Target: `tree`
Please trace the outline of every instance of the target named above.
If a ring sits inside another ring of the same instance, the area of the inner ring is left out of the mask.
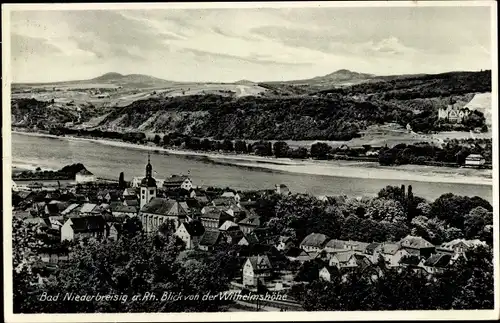
[[[227,139],[222,142],[222,150],[225,151],[230,152],[234,151],[234,149],[233,142]]]
[[[287,143],[283,141],[276,141],[273,146],[273,150],[275,157],[280,158],[284,157],[288,157],[289,147]]]
[[[451,302],[450,306],[454,309],[494,309],[494,289],[493,266],[493,252],[491,247],[484,247],[480,246],[467,251],[465,258],[460,258],[453,268],[442,277],[442,281],[445,282],[444,287],[446,294],[451,296]]]
[[[159,145],[161,141],[161,138],[157,133],[154,137],[153,142],[157,145]]]
[[[128,238],[134,237],[136,235],[140,233],[141,233],[143,228],[142,223],[138,216],[134,216],[136,217],[127,217],[123,224],[123,228],[122,235]]]
[[[366,216],[371,219],[379,221],[383,220],[389,222],[402,222],[406,220],[405,213],[404,209],[400,202],[396,200],[392,200],[381,198],[376,198],[371,201],[367,207],[366,212]]]
[[[201,141],[200,145],[200,149],[204,151],[208,151],[211,150],[212,146],[211,141],[209,139],[205,138]]]
[[[234,147],[235,152],[240,153],[247,153],[247,145],[245,141],[237,140]]]
[[[37,277],[38,273],[36,268],[36,264],[38,259],[37,254],[43,244],[36,232],[40,229],[38,225],[24,223],[22,219],[13,216],[12,221],[12,270],[13,288],[13,313],[27,313],[31,311],[39,309],[41,303],[37,298],[36,294],[38,290],[37,283]]]
[[[459,229],[464,229],[464,220],[466,215],[474,208],[478,206],[481,206],[489,211],[493,211],[491,204],[487,201],[479,197],[475,197],[471,198],[466,196],[458,196],[451,193],[447,193],[442,195],[431,204],[431,215],[445,221],[445,223],[450,225]]]
[[[321,142],[317,143],[316,143],[311,146],[310,154],[312,158],[319,159],[327,159],[328,155],[331,151],[332,147],[325,143]]]
[[[393,200],[398,201],[402,204],[404,204],[405,198],[405,194],[404,185],[400,187],[396,186],[391,186],[389,185],[384,188],[378,192],[378,197]]]
[[[120,189],[125,189],[127,187],[126,183],[124,179],[124,172],[120,172],[119,179],[119,184],[118,184]]]
[[[308,156],[308,152],[307,148],[303,147],[298,147],[298,148],[290,150],[289,155],[290,158],[301,159],[306,159]]]
[[[391,165],[395,163],[396,157],[395,151],[392,149],[386,148],[382,148],[379,152],[378,159],[379,157],[379,164],[385,166]]]
[[[489,235],[489,230],[486,226],[493,226],[493,213],[480,206],[478,206],[470,211],[465,217],[464,222],[464,231],[466,239],[477,239],[486,240],[491,243],[493,237]]]

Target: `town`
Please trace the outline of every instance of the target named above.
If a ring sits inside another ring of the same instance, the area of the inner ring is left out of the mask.
[[[232,300],[228,306],[233,310],[258,310],[275,311],[308,309],[296,291],[319,282],[346,281],[352,272],[362,272],[372,284],[385,275],[387,270],[400,273],[409,271],[430,281],[454,268],[455,264],[468,260],[469,251],[491,248],[493,233],[492,206],[484,199],[445,195],[431,203],[413,195],[411,187],[385,187],[374,199],[324,196],[315,197],[292,193],[285,184],[278,183],[272,188],[255,191],[236,191],[229,188],[199,187],[189,175],[172,175],[164,179],[155,177],[152,164],[148,153],[144,176],[126,182],[122,172],[117,182],[98,179],[85,167],[77,172],[71,180],[48,179],[35,183],[18,181],[13,186],[13,201],[14,235],[28,227],[36,233],[36,246],[27,250],[19,249],[21,260],[17,262],[15,270],[20,273],[26,270],[37,276],[31,283],[42,291],[60,267],[67,266],[76,256],[74,249],[86,248],[88,241],[99,243],[119,242],[136,234],[173,237],[180,249],[196,258],[201,254],[215,254],[222,251],[232,256],[227,283],[220,292],[241,293],[279,293],[286,296],[269,299]],[[444,216],[442,212],[454,213]]]

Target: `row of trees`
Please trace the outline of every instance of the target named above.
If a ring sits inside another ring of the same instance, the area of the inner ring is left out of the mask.
[[[262,197],[258,200],[258,211],[263,221],[275,234],[289,236],[299,241],[312,232],[322,233],[332,238],[365,242],[376,242],[397,241],[409,234],[421,236],[436,245],[458,238],[477,239],[491,243],[493,238],[493,208],[489,202],[479,197],[458,196],[453,194],[444,194],[432,202],[415,195],[410,185],[409,188],[388,186],[380,191],[377,197],[356,199],[342,196],[332,197],[325,202],[304,194],[296,194],[288,196],[282,196],[274,195]]]
[[[458,142],[459,141],[449,141],[441,148],[425,143],[420,143],[413,145],[399,144],[391,148],[382,148],[379,153],[379,163],[382,165],[396,165],[409,164],[424,165],[430,162],[434,163],[464,165],[468,155],[473,154],[482,154],[488,164],[492,162],[492,146],[491,141],[482,146],[478,144],[474,143],[472,145]]]

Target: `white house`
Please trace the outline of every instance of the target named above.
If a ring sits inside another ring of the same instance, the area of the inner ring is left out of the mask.
[[[329,239],[326,235],[318,233],[312,233],[310,234],[304,238],[300,244],[300,248],[306,251],[307,252],[320,252],[328,241]]]
[[[86,169],[83,169],[75,175],[75,179],[76,183],[84,183],[95,182],[96,180],[96,176]]]
[[[485,163],[486,162],[484,157],[482,155],[478,154],[471,154],[469,155],[468,155],[465,161],[465,166],[468,167],[482,167]]]
[[[271,276],[272,267],[268,257],[265,255],[263,255],[248,257],[243,267],[243,286],[257,286],[258,280],[265,280]]]
[[[234,199],[237,203],[239,203],[241,199],[240,195],[237,193],[232,192],[230,191],[226,191],[220,196],[223,198],[230,198]]]
[[[83,217],[79,217],[69,218],[64,224],[61,228],[61,241],[67,240],[71,241],[78,238],[88,237],[92,237],[97,239],[101,239],[105,237],[108,232],[108,226],[103,217],[101,216],[87,216]]]
[[[165,179],[162,186],[167,189],[175,189],[180,188],[189,191],[193,188],[193,184],[191,180],[188,176],[180,175],[173,175],[169,178]]]
[[[357,264],[354,251],[349,250],[349,251],[338,252],[332,255],[329,262],[329,266],[333,267],[337,267],[338,269],[345,268],[350,268],[357,267]]]
[[[186,249],[193,249],[197,248],[205,231],[203,225],[198,221],[187,222],[181,223],[175,233],[181,240],[183,240],[186,246]]]
[[[326,266],[319,271],[319,278],[326,281],[331,281],[331,277],[333,273],[333,268]]]

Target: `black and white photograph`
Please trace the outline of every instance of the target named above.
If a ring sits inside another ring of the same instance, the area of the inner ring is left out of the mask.
[[[22,4],[2,5],[3,141],[4,300],[7,322],[78,322],[178,320],[182,321],[273,320],[321,320],[368,318],[420,318],[493,319],[499,316],[498,291],[498,117],[496,1],[435,1],[305,2],[208,3]]]

